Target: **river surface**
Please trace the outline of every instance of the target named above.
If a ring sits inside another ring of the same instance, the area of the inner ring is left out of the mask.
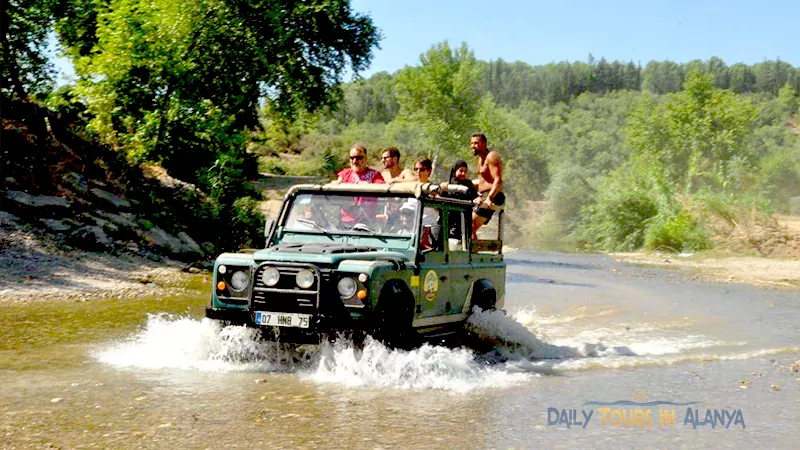
[[[765,290],[743,285],[692,282],[684,272],[640,268],[616,263],[601,256],[518,251],[508,254],[507,314],[485,313],[476,316],[472,328],[501,342],[489,353],[427,345],[412,351],[393,351],[369,340],[361,351],[343,343],[292,350],[257,340],[251,329],[219,327],[201,317],[209,286],[198,277],[191,296],[177,297],[0,305],[1,448],[563,448],[596,446],[797,448],[800,432],[800,376],[794,363],[800,360],[800,290]]]

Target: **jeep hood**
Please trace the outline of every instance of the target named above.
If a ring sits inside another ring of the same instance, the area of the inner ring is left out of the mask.
[[[294,243],[290,244],[281,244],[256,252],[252,257],[258,262],[264,261],[299,262],[335,266],[344,260],[383,260],[387,259],[409,261],[408,257],[401,252],[381,250],[366,246],[336,243],[309,243],[303,244]]]

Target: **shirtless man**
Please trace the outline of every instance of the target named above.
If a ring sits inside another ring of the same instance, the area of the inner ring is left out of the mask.
[[[473,240],[477,237],[476,233],[479,228],[490,220],[494,213],[494,205],[502,206],[506,199],[502,191],[502,160],[495,150],[489,151],[487,147],[487,139],[483,133],[476,133],[471,136],[471,147],[474,155],[478,156],[478,179],[472,180],[480,196],[475,201],[473,212],[472,234]]]
[[[383,149],[381,159],[385,169],[380,172],[386,183],[405,181],[412,181],[416,180],[414,173],[408,169],[404,169],[400,163],[400,153],[398,149],[394,147]]]

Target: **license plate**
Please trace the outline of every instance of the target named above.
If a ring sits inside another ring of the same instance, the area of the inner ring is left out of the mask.
[[[288,313],[266,312],[255,312],[255,324],[260,325],[290,327],[308,328],[310,324],[311,315],[305,314]]]

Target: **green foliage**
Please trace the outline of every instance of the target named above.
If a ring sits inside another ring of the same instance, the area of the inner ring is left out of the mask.
[[[230,243],[228,248],[237,246],[240,248],[256,248],[263,247],[264,243],[264,225],[265,221],[263,216],[258,208],[257,200],[251,197],[243,197],[233,201],[229,225],[229,234],[226,238]]]
[[[793,147],[779,147],[762,160],[758,174],[752,174],[757,178],[759,187],[772,202],[777,210],[783,213],[790,213],[790,202],[792,198],[800,196],[800,142],[796,142]]]
[[[690,73],[681,93],[668,95],[666,102],[657,104],[646,97],[631,115],[625,128],[628,146],[637,153],[655,158],[668,177],[681,185],[684,192],[693,193],[705,185],[721,189],[734,189],[731,164],[736,160],[747,160],[751,159],[744,139],[751,133],[755,117],[755,111],[748,101],[728,91],[714,89],[713,76]]]
[[[259,172],[280,175],[309,176],[331,176],[343,166],[338,160],[336,161],[329,155],[323,155],[319,157],[313,156],[308,156],[292,158],[270,157],[259,158]]]
[[[219,153],[216,160],[212,166],[205,171],[201,180],[203,184],[206,188],[211,198],[221,205],[230,205],[234,199],[251,194],[246,184],[246,179],[244,163],[244,158],[239,155],[231,153]]]
[[[346,2],[321,0],[290,5],[255,3],[224,3],[195,0],[186,2],[126,0],[113,0],[106,6],[95,5],[95,34],[86,38],[96,40],[93,51],[76,59],[76,71],[81,75],[80,90],[94,116],[89,125],[105,142],[123,149],[134,159],[197,161],[197,170],[213,163],[213,155],[227,147],[228,143],[219,139],[226,134],[236,134],[248,126],[257,126],[256,109],[260,99],[264,99],[280,114],[291,115],[297,110],[312,110],[332,103],[337,97],[337,82],[348,64],[356,71],[364,67],[379,36],[369,19],[351,12]],[[68,39],[78,39],[73,45],[81,47],[76,33],[68,33]],[[85,54],[78,48],[73,54]]]
[[[643,247],[654,250],[667,250],[675,252],[688,251],[697,251],[711,248],[711,243],[707,233],[687,211],[681,210],[675,213],[669,214],[661,213],[652,218],[649,222],[645,232]]]
[[[480,103],[475,120],[478,128],[491,138],[490,146],[497,149],[503,157],[504,165],[504,191],[513,193],[513,198],[540,199],[549,181],[544,155],[546,138],[544,133],[533,130],[522,120],[511,111],[496,106],[492,98],[487,96]],[[463,150],[456,154],[469,160],[468,147],[462,143]]]
[[[338,122],[346,125],[355,122],[387,123],[394,119],[399,110],[399,104],[394,94],[395,81],[392,75],[385,72],[379,72],[367,79],[348,84],[343,87],[343,97],[333,116]]]
[[[80,99],[76,93],[73,86],[65,85],[54,91],[50,92],[44,100],[44,104],[57,115],[61,116],[62,119],[72,123],[84,123],[87,119],[86,105]]]
[[[0,85],[0,94],[5,98],[11,98],[13,93],[20,101],[26,99],[29,94],[38,94],[47,92],[51,89],[53,71],[45,53],[47,34],[52,22],[53,0],[4,0],[0,9],[0,74],[2,81]]]
[[[435,150],[442,150],[447,154],[453,154],[464,147],[474,127],[475,108],[480,98],[479,84],[480,69],[475,60],[473,53],[465,43],[455,50],[451,49],[448,42],[436,45],[420,57],[421,65],[417,67],[408,67],[400,71],[397,75],[396,93],[401,115],[410,121],[418,123]]]
[[[569,165],[563,167],[555,173],[545,193],[547,203],[546,218],[560,224],[561,232],[571,233],[579,223],[581,210],[589,206],[592,202],[596,191],[589,182],[589,174],[585,169],[575,165]]]
[[[598,200],[596,204],[587,208],[584,213],[588,218],[587,226],[581,236],[589,248],[628,251],[635,250],[643,246],[647,224],[650,220],[658,214],[658,208],[654,199],[645,192],[633,190],[627,190],[616,192],[605,191]]]

